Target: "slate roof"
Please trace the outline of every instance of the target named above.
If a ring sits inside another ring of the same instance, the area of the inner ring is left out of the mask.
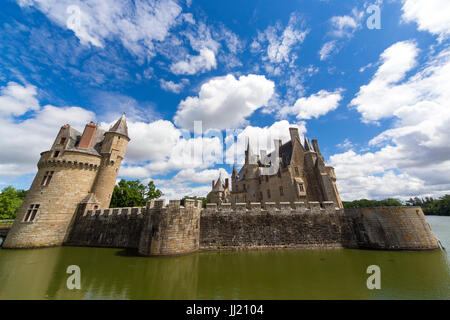
[[[127,137],[128,137],[128,129],[126,121],[125,112],[121,117],[109,130],[109,132],[113,132],[121,134]]]

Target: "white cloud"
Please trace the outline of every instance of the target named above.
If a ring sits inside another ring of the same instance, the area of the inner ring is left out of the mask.
[[[163,79],[160,79],[160,85],[162,89],[175,93],[180,93],[183,89],[189,82],[189,80],[187,79],[182,79],[182,81],[178,83],[176,83],[172,81],[167,81]]]
[[[364,14],[362,11],[359,11],[355,8],[354,8],[351,15],[337,16],[332,17],[330,21],[333,27],[331,34],[336,37],[340,38],[345,37],[351,37],[356,30],[361,27],[361,21]]]
[[[322,90],[318,92],[307,97],[303,97],[298,99],[292,107],[285,107],[281,108],[279,112],[280,116],[284,117],[288,115],[296,115],[297,119],[306,119],[317,118],[328,113],[329,112],[335,110],[339,105],[339,103],[342,98],[341,93],[342,89],[338,89],[333,92]]]
[[[23,7],[32,6],[43,12],[50,19],[62,27],[73,31],[83,44],[103,47],[106,40],[113,40],[117,39],[133,54],[142,58],[154,56],[154,42],[164,40],[175,23],[182,10],[175,0],[150,0],[146,1],[116,0],[103,1],[99,0],[16,0]]]
[[[208,71],[217,67],[217,64],[215,56],[215,52],[210,49],[206,48],[201,48],[198,55],[194,56],[190,55],[186,57],[186,60],[182,61],[178,61],[170,66],[170,70],[175,74],[182,74],[191,75],[195,74],[199,72],[203,72]]]
[[[447,0],[401,0],[403,3],[402,9],[403,13],[402,18],[408,22],[416,22],[419,30],[423,30],[439,36],[441,40],[450,37],[450,2]]]
[[[35,172],[40,153],[50,148],[61,126],[65,124],[70,118],[71,125],[79,130],[84,128],[85,123],[95,119],[95,115],[91,112],[82,108],[69,106],[60,108],[50,105],[41,107],[37,99],[37,88],[31,85],[24,86],[10,81],[6,87],[1,88],[0,103],[0,112],[4,114],[0,119],[0,150],[4,150],[0,154],[0,176],[7,177],[16,177]],[[24,119],[19,119],[15,117],[22,115],[28,111],[32,111],[31,117]]]
[[[254,75],[240,76],[237,80],[232,74],[226,76],[214,78],[210,80],[202,85],[198,96],[194,97],[190,97],[180,102],[174,120],[175,124],[183,128],[192,128],[194,121],[201,121],[204,129],[212,128],[217,129],[230,129],[240,127],[245,123],[245,119],[258,109],[267,104],[274,92],[274,83],[261,75]]]
[[[24,86],[14,82],[9,82],[6,87],[2,87],[0,90],[0,112],[3,116],[7,116],[11,115],[15,116],[19,116],[29,111],[35,111],[39,109],[39,103],[36,97],[37,93],[36,87],[28,84]]]
[[[365,197],[372,198],[381,198],[391,196],[406,197],[426,195],[439,196],[445,193],[450,193],[450,129],[450,90],[450,49],[446,49],[429,58],[418,71],[406,78],[407,74],[416,64],[417,48],[412,42],[399,42],[387,49],[381,56],[382,63],[368,85],[363,86],[352,103],[363,116],[363,121],[373,121],[388,117],[396,120],[393,127],[382,132],[369,142],[369,146],[375,150],[359,154],[352,150],[331,157],[329,163],[335,167],[339,189],[346,199]]]
[[[283,29],[280,24],[273,26],[269,26],[263,33],[259,32],[256,40],[255,38],[251,44],[251,52],[257,52],[263,49],[263,48],[267,43],[266,52],[266,56],[263,58],[274,64],[290,63],[296,60],[297,55],[290,53],[303,42],[308,32],[307,30],[303,30],[298,27],[299,23],[299,19],[293,14],[292,14],[287,26]]]
[[[370,83],[361,87],[355,98],[351,102],[351,106],[355,107],[362,115],[364,122],[376,121],[382,118],[392,116],[396,110],[415,101],[418,97],[413,85],[394,85],[405,78],[406,73],[416,66],[416,58],[418,54],[418,50],[415,44],[409,41],[405,41],[396,43],[384,51],[379,59],[381,64]]]
[[[319,53],[321,62],[322,61],[325,60],[330,56],[332,52],[336,50],[336,41],[328,41],[330,42],[326,42],[322,47]]]

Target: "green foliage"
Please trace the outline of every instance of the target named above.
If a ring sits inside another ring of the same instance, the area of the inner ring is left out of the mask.
[[[201,200],[202,202],[202,207],[205,208],[206,208],[206,204],[210,201],[206,200],[208,199],[204,197],[190,196],[184,196],[181,200],[181,205],[184,206],[184,200],[186,199]]]
[[[419,197],[411,198],[405,202],[410,206],[421,206],[424,213],[426,215],[450,216],[450,195],[446,195],[438,199],[433,199],[432,197],[418,198]]]
[[[15,218],[20,207],[22,203],[25,198],[27,191],[25,190],[17,190],[11,186],[7,186],[1,191],[0,196],[0,219],[13,219]]]
[[[152,180],[146,185],[142,184],[140,180],[131,180],[127,181],[123,179],[114,187],[110,208],[121,207],[131,207],[146,206],[147,201],[161,197],[163,194],[154,184]]]
[[[344,208],[358,208],[373,207],[394,206],[403,206],[402,202],[396,199],[390,198],[382,200],[368,200],[366,199],[356,200],[349,202],[345,202],[344,200],[343,204]]]

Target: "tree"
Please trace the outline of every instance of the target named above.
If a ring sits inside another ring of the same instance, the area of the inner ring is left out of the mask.
[[[142,184],[140,180],[127,180],[121,179],[120,181],[114,188],[110,207],[114,208],[117,207],[131,207],[146,206],[147,201],[161,197],[164,194],[158,189],[157,189],[152,180],[146,185]]]
[[[184,196],[181,200],[180,204],[184,206],[185,200],[185,199],[200,200],[202,201],[202,208],[206,208],[206,204],[209,202],[206,197],[189,196]]]
[[[393,206],[403,206],[402,202],[396,199],[390,198],[382,200],[379,201],[377,200],[372,200],[364,199],[356,200],[349,202],[343,202],[344,208],[359,208],[372,207]]]
[[[27,191],[23,190],[16,190],[13,186],[8,186],[3,188],[0,194],[0,219],[13,219],[15,218],[26,195]]]

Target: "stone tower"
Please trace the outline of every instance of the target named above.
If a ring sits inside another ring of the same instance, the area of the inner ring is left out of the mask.
[[[124,156],[129,139],[127,132],[125,116],[122,116],[110,130],[106,132],[92,122],[87,124],[82,134],[67,124],[62,126],[50,150],[41,153],[41,157],[38,163],[38,171],[8,235],[3,244],[3,248],[21,248],[51,246],[62,245],[70,225],[80,203],[87,198],[96,207],[100,204],[108,207],[117,176],[119,166]]]
[[[128,136],[128,130],[125,115],[124,113],[121,118],[105,133],[103,144],[101,150],[101,162],[96,179],[91,192],[95,195],[97,201],[102,208],[109,208],[113,190],[118,174],[119,169],[122,161],[125,156],[128,143],[130,139]]]

